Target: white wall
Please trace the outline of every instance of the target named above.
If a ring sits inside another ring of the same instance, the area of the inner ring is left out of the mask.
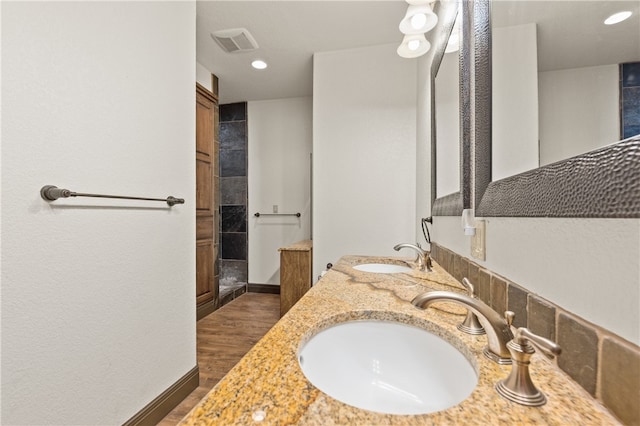
[[[640,219],[517,218],[488,218],[486,226],[486,262],[472,259],[470,253],[470,237],[464,237],[459,217],[436,217],[433,229],[434,241],[503,276],[567,310],[603,327],[636,344],[640,344]]]
[[[416,61],[399,58],[396,44],[314,54],[313,144],[313,196],[314,278],[323,270],[327,262],[335,262],[344,254],[399,255],[392,247],[399,242],[415,242],[416,211]],[[401,253],[411,257],[411,253]]]
[[[279,272],[280,260],[278,248],[310,238],[311,226],[311,160],[310,156],[312,149],[312,97],[295,98],[248,102],[248,198],[249,282],[253,284],[279,284]],[[300,218],[286,216],[278,217],[254,217],[255,212],[271,213],[276,204],[280,213],[302,213]]]
[[[620,140],[619,69],[617,64],[553,71],[541,72],[539,77],[540,87],[540,153],[542,166],[590,151]]]
[[[210,91],[213,91],[212,81],[212,77],[211,72],[198,62],[196,62],[196,82],[200,84],[204,87]]]
[[[195,4],[191,2],[3,2],[2,7],[2,413],[1,424],[77,424],[110,425],[123,423],[195,366],[194,149]],[[39,189],[48,183],[76,191],[162,197],[170,195],[186,198],[186,204],[169,209],[160,203],[74,198],[47,203],[40,198]]]
[[[536,23],[492,29],[492,178],[496,180],[537,168],[539,164],[538,121],[538,81]]]

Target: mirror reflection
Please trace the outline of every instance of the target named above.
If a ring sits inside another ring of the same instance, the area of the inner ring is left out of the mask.
[[[436,158],[436,193],[439,197],[460,191],[460,98],[459,43],[460,37],[459,14],[458,14],[435,78],[434,96],[435,100],[435,124],[437,145]]]
[[[640,121],[640,65],[632,63],[640,62],[640,1],[492,1],[492,180],[497,180],[593,150],[633,135],[640,127],[634,127],[633,120]],[[628,19],[613,25],[605,25],[604,20],[621,10],[633,12]],[[626,64],[627,81],[636,79],[637,89],[624,91],[621,87],[621,64]]]

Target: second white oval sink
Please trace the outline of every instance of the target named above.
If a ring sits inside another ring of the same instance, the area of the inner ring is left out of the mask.
[[[300,365],[307,379],[318,388],[330,396],[349,405],[372,411],[391,414],[423,414],[443,410],[457,404],[466,399],[476,386],[478,378],[475,370],[462,353],[440,337],[420,328],[396,322],[369,320],[358,320],[338,324],[323,330],[314,336],[303,346],[298,355]]]
[[[354,269],[365,272],[376,273],[399,273],[412,271],[410,267],[402,265],[394,264],[371,263],[369,264],[362,264],[353,266]]]

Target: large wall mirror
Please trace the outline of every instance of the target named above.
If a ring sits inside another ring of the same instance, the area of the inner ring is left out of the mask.
[[[634,136],[640,133],[640,1],[549,1],[501,0],[492,2],[485,26],[479,21],[475,27],[490,31],[491,44],[488,52],[491,64],[491,77],[476,72],[478,97],[489,96],[492,116],[477,124],[489,130],[491,149],[491,182],[484,193],[478,196],[477,216],[640,217],[640,200],[637,183],[640,179],[640,137]],[[620,11],[632,11],[632,17],[615,25],[606,25],[603,20]]]
[[[468,108],[470,81],[463,71],[469,68],[471,59],[469,37],[470,20],[465,8],[460,8],[458,2],[438,2],[435,9],[440,21],[432,33],[434,51],[431,64],[431,114],[432,132],[431,137],[432,157],[431,178],[432,210],[434,215],[459,215],[469,204],[467,195],[470,187],[467,170],[467,160],[470,150],[470,128],[469,115],[464,113]]]
[[[455,22],[447,43],[434,79],[434,95],[435,107],[433,112],[435,117],[435,138],[438,142],[438,148],[436,154],[437,173],[436,180],[436,194],[450,194],[460,192],[461,187],[460,176],[460,100],[460,71],[459,50],[460,15],[456,14]]]

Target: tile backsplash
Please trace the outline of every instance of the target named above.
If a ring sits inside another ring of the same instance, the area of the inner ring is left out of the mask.
[[[515,312],[514,326],[519,327],[525,326],[533,332],[556,342],[562,347],[563,352],[554,362],[574,380],[603,404],[626,425],[640,425],[640,347],[563,309],[559,306],[532,293],[515,283],[478,265],[472,261],[436,243],[431,243],[431,254],[434,260],[459,281],[467,277],[475,287],[476,296],[495,310],[501,312],[508,310]]]

